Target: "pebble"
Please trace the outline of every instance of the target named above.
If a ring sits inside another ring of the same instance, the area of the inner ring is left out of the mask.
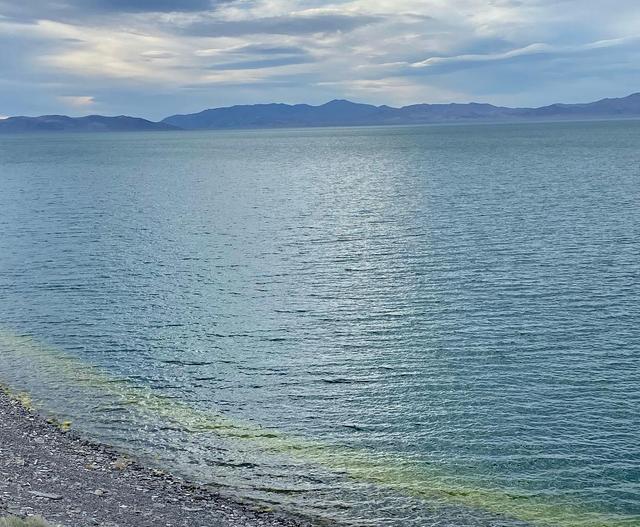
[[[52,500],[61,500],[62,496],[58,494],[54,494],[37,491],[29,491],[29,494],[31,494],[35,496]]]

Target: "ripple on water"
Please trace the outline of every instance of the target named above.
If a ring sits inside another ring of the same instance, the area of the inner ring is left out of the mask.
[[[74,136],[73,140],[4,137],[0,142],[0,326],[4,326],[0,380],[28,390],[51,411],[72,416],[77,427],[111,443],[132,445],[150,459],[235,493],[362,525],[388,526],[533,524],[590,527],[639,525],[640,347],[639,236],[637,123],[566,123],[521,125],[180,134]]]

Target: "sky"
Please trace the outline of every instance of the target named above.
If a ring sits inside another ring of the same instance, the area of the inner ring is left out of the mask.
[[[481,102],[512,106],[537,106],[558,102],[586,102],[606,97],[617,97],[640,91],[640,2],[633,0],[375,0],[139,0],[0,0],[0,116],[62,113],[70,115],[134,115],[153,119],[220,106],[273,102],[320,104],[336,98],[396,106],[418,103]]]

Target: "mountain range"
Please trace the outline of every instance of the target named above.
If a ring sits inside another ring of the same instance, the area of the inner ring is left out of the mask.
[[[10,117],[0,121],[0,133],[57,132],[90,132],[153,131],[159,131],[178,130],[173,126],[163,122],[157,123],[145,119],[125,116],[109,117],[94,115],[76,118],[60,115],[49,115],[37,117]]]
[[[95,115],[77,118],[56,115],[36,117],[12,117],[0,120],[0,133],[51,132],[151,131],[318,127],[327,126],[400,125],[443,123],[497,122],[572,120],[628,119],[640,118],[640,92],[621,98],[610,98],[583,104],[557,104],[536,108],[511,108],[478,103],[418,104],[398,108],[356,103],[345,100],[336,100],[317,106],[302,104],[292,105],[275,103],[269,104],[242,105],[204,110],[199,113],[169,116],[158,123],[128,116],[108,117]]]

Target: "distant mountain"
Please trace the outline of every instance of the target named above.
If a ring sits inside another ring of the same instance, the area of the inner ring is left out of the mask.
[[[640,92],[624,98],[608,99],[586,104],[558,104],[537,108],[510,108],[477,103],[459,104],[419,104],[397,108],[354,103],[346,100],[335,100],[319,106],[276,104],[245,105],[205,110],[196,114],[176,115],[166,118],[161,122],[189,130],[261,128],[372,125],[417,124],[465,122],[490,122],[636,118],[640,118]]]
[[[335,100],[319,106],[278,104],[243,105],[205,110],[199,113],[171,116],[158,123],[138,118],[124,116],[106,117],[95,115],[77,118],[58,115],[35,117],[12,117],[0,121],[0,133],[142,131],[235,129],[375,125],[396,125],[442,123],[503,122],[569,120],[624,119],[640,118],[640,92],[623,98],[612,98],[584,104],[557,104],[536,108],[511,108],[477,103],[419,104],[398,108],[356,103],[345,100]]]
[[[134,131],[157,131],[176,130],[176,127],[166,123],[155,123],[144,119],[125,116],[107,117],[96,115],[74,118],[58,115],[35,117],[12,117],[0,120],[0,133],[56,132],[111,132]]]

